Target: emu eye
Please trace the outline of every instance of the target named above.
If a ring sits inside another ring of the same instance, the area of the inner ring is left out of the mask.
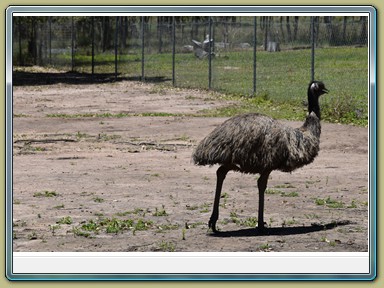
[[[312,82],[311,89],[312,90],[318,90],[319,88],[318,83],[314,82],[313,84]]]

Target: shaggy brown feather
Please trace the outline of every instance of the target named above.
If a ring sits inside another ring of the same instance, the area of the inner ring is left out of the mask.
[[[219,126],[214,129],[209,135],[200,142],[193,155],[193,160],[196,165],[212,165],[216,164],[225,165],[235,165],[240,172],[249,173],[261,173],[266,170],[280,170],[285,172],[289,172],[312,162],[317,155],[319,150],[319,140],[321,129],[320,121],[314,113],[308,115],[305,122],[302,127],[295,129],[267,116],[256,113],[250,113],[233,117],[227,120]]]

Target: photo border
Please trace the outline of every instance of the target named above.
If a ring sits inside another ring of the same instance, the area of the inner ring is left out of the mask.
[[[104,6],[100,5],[94,6],[53,6],[37,5],[35,6],[9,6],[6,12],[6,96],[5,106],[6,140],[5,146],[6,150],[6,210],[6,275],[9,280],[168,280],[198,280],[202,281],[213,280],[372,280],[376,278],[377,262],[377,165],[376,161],[377,157],[377,134],[377,102],[376,98],[377,88],[377,69],[376,65],[377,57],[377,28],[376,9],[372,6],[331,6],[327,5],[309,6],[300,5],[274,6],[240,5],[239,6],[229,5],[196,6],[192,5],[182,6],[168,5],[150,6],[128,5]],[[314,274],[276,274],[174,274],[170,273],[154,274],[51,274],[13,274],[12,269],[13,260],[12,241],[12,168],[12,132],[13,126],[12,111],[12,13],[110,13],[114,14],[121,13],[208,13],[212,14],[229,13],[341,13],[370,13],[369,32],[369,95],[369,137],[370,141],[369,154],[369,207],[370,225],[369,234],[370,273],[361,275],[339,274],[328,274],[324,275]]]

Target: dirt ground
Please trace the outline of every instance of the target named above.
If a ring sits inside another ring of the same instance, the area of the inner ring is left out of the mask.
[[[85,84],[61,84],[34,86],[15,86],[13,92],[13,144],[13,247],[15,252],[24,251],[101,251],[219,251],[352,252],[368,251],[368,128],[322,123],[321,152],[313,163],[292,173],[272,172],[269,181],[264,216],[269,228],[267,235],[259,235],[255,229],[258,203],[257,176],[230,172],[224,184],[218,226],[222,232],[215,235],[207,227],[213,203],[217,167],[199,167],[192,164],[191,155],[198,142],[225,119],[184,116],[158,116],[163,114],[192,115],[203,109],[212,109],[231,104],[206,92],[191,90],[165,89],[158,85],[126,81],[113,83]],[[297,127],[302,123],[284,121],[289,125]],[[108,112],[111,117],[99,117]],[[116,117],[120,113],[125,113],[125,117]]]

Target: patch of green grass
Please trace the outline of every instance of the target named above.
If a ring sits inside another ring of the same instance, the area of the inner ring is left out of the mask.
[[[233,223],[239,224],[241,222],[238,216],[236,211],[231,211],[230,214],[230,218]]]
[[[88,137],[90,136],[86,133],[83,133],[79,131],[76,133],[76,137],[77,139],[81,139],[84,138]]]
[[[296,224],[297,222],[294,218],[294,217],[291,219],[287,220],[283,220],[282,226],[284,227],[287,226]]]
[[[311,214],[304,214],[304,216],[308,219],[312,219],[310,220],[315,219],[319,219],[319,215],[313,213]]]
[[[99,231],[101,226],[99,222],[98,224],[97,222],[93,220],[89,220],[89,221],[81,225],[80,228],[85,231],[97,232]]]
[[[26,117],[24,118],[29,117],[31,116],[25,114],[19,113],[21,114],[13,114],[13,117],[16,118],[23,118]]]
[[[135,223],[134,228],[135,231],[140,231],[147,230],[151,227],[153,226],[153,222],[151,221],[146,221],[142,219],[138,219],[137,223]]]
[[[143,217],[144,217],[149,210],[147,209],[140,208],[136,208],[133,210],[123,212],[119,212],[115,214],[118,216],[122,216],[121,217],[132,214],[135,215],[139,215]]]
[[[174,243],[166,241],[162,241],[159,245],[159,249],[164,252],[174,252],[176,247],[176,245]]]
[[[281,191],[276,189],[268,188],[265,190],[265,194],[268,195],[273,195],[280,194],[283,192]]]
[[[104,199],[99,197],[95,197],[94,199],[93,197],[93,201],[97,203],[101,203],[105,201]]]
[[[93,237],[91,235],[91,233],[84,231],[81,229],[77,227],[75,227],[72,229],[72,233],[73,232],[75,236],[86,237],[84,238],[89,238]]]
[[[327,197],[326,199],[319,198],[315,199],[315,201],[316,205],[323,206],[325,205],[326,206],[329,208],[342,208],[344,207],[344,203],[342,201],[338,201],[330,198],[331,197]]]
[[[58,224],[54,224],[56,225],[49,225],[51,231],[53,236],[55,235],[56,230],[58,230],[62,227]]]
[[[203,203],[199,208],[200,208],[199,212],[202,213],[206,213],[210,211],[210,207],[211,205],[207,203]]]
[[[115,140],[121,138],[121,136],[119,135],[109,135],[105,133],[101,133],[97,136],[97,140],[100,141],[106,141]]]
[[[157,229],[158,229],[157,232],[163,232],[171,230],[176,230],[181,226],[178,224],[174,224],[168,223],[170,224],[164,224],[156,225]]]
[[[168,216],[168,214],[165,210],[165,208],[163,205],[162,208],[158,209],[156,206],[155,211],[152,215],[155,216],[159,217],[164,216]]]
[[[357,208],[357,205],[356,200],[352,200],[350,205],[346,207],[349,208]]]
[[[34,240],[38,239],[37,233],[34,231],[33,232],[27,235],[28,240]]]
[[[231,222],[235,223],[236,224],[241,226],[252,227],[256,227],[258,222],[256,217],[248,217],[244,219],[240,219],[236,211],[231,211],[230,214],[230,218]]]
[[[120,112],[122,113],[79,113],[75,114],[61,113],[56,113],[46,114],[46,117],[51,118],[61,118],[65,119],[80,118],[115,118],[136,117],[173,117],[184,116],[185,114],[176,113],[160,112],[154,112],[132,113],[124,113]]]
[[[264,251],[270,251],[272,249],[271,246],[267,243],[263,243],[265,244],[261,244],[259,247],[259,250]]]
[[[111,219],[106,219],[100,222],[100,225],[106,228],[106,233],[112,233],[117,234],[122,231],[125,230],[131,229],[133,226],[134,221],[130,219],[120,220],[122,219],[113,218]]]
[[[69,216],[67,216],[62,218],[55,223],[60,224],[66,224],[68,225],[73,223],[73,221],[71,217]]]
[[[285,192],[278,189],[271,188],[267,188],[265,192],[265,194],[270,195],[280,195],[282,197],[297,197],[299,196],[298,192],[294,191],[290,192]],[[284,188],[286,187],[281,187]]]
[[[45,191],[39,192],[34,193],[33,196],[34,197],[55,197],[59,195],[54,191],[50,191],[46,190]]]
[[[289,193],[283,192],[282,191],[280,195],[283,197],[297,197],[299,196],[298,192],[294,191],[292,192],[287,192]]]
[[[190,229],[197,228],[199,226],[206,226],[206,223],[204,222],[197,222],[193,223],[186,223],[185,225],[186,229]]]
[[[135,225],[134,220],[130,219],[106,218],[103,219],[95,220],[92,219],[82,224],[78,227],[74,228],[73,232],[78,236],[88,237],[92,235],[91,233],[95,234],[99,234],[101,231],[105,231],[105,233],[110,233],[117,234],[122,231],[129,230],[136,228],[137,222]]]
[[[245,219],[240,221],[240,225],[242,226],[251,227],[256,227],[257,225],[258,220],[257,217],[248,217]]]
[[[221,204],[220,203],[220,207],[227,208],[227,203],[229,196],[230,195],[226,192],[222,194],[220,198],[224,199],[223,200]]]

